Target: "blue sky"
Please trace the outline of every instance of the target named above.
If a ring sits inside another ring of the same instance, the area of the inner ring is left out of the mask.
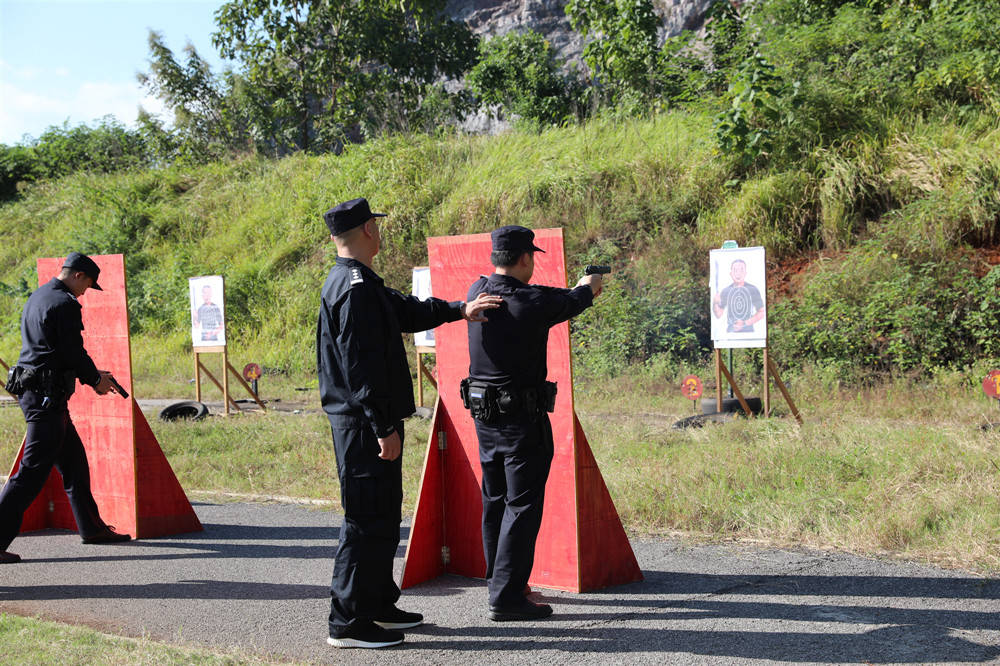
[[[136,72],[148,70],[148,29],[162,33],[166,43],[178,57],[189,40],[217,72],[223,64],[211,44],[214,12],[224,0],[0,0],[0,143],[12,144],[21,142],[25,133],[36,138],[48,127],[68,120],[70,125],[89,124],[110,113],[128,126],[134,123],[139,105],[170,123],[158,100],[146,97],[136,80]]]

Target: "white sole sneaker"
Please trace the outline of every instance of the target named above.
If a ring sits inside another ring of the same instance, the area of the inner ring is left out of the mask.
[[[402,638],[397,640],[389,641],[367,641],[351,638],[340,638],[328,637],[327,644],[340,648],[380,648],[398,645],[404,642]]]
[[[385,629],[395,630],[410,629],[419,626],[424,623],[421,619],[420,621],[408,622],[387,622],[375,621],[375,624]]]

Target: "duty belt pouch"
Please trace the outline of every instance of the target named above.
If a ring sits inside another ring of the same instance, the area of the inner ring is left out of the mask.
[[[19,396],[24,393],[25,389],[22,385],[21,381],[24,370],[21,366],[15,365],[9,368],[7,380],[4,388],[8,392],[13,395]]]
[[[488,384],[467,378],[460,384],[460,389],[464,406],[470,410],[471,416],[475,419],[485,423],[490,423],[496,420],[499,413],[497,401],[497,388]]]

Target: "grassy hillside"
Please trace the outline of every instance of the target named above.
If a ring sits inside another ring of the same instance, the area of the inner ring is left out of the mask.
[[[126,254],[135,363],[138,374],[182,381],[188,374],[187,277],[218,273],[226,276],[229,334],[240,354],[277,371],[304,378],[313,369],[313,333],[319,286],[335,255],[320,214],[335,202],[362,195],[390,215],[385,224],[386,246],[375,262],[389,284],[408,291],[410,267],[426,262],[426,236],[486,231],[508,223],[564,228],[571,271],[595,259],[612,264],[617,272],[605,298],[579,322],[580,358],[586,368],[613,373],[625,363],[658,362],[666,368],[701,361],[706,353],[708,251],[726,239],[768,247],[775,308],[769,316],[774,344],[786,359],[853,371],[915,369],[919,372],[1000,359],[996,334],[1000,278],[988,261],[1000,240],[1000,129],[995,117],[889,118],[883,138],[869,137],[817,149],[792,170],[766,170],[738,180],[736,166],[714,149],[709,115],[674,111],[645,120],[595,120],[582,126],[488,137],[399,136],[350,147],[340,156],[293,156],[275,162],[261,159],[109,175],[78,174],[31,187],[20,200],[0,206],[0,358],[13,359],[18,349],[17,319],[29,286],[35,285],[34,258],[76,251]],[[863,353],[851,352],[848,341],[883,340]],[[940,355],[911,357],[933,337]],[[889,290],[881,305],[865,316],[865,301]]]

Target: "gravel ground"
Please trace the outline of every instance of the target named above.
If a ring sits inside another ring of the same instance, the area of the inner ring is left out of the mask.
[[[674,540],[632,539],[645,581],[583,594],[538,590],[533,598],[553,604],[554,617],[530,623],[493,623],[487,619],[485,587],[483,581],[448,575],[404,591],[400,606],[426,614],[426,625],[409,631],[404,645],[384,650],[339,650],[325,645],[328,586],[340,517],[330,511],[288,504],[241,503],[194,504],[206,531],[116,545],[82,545],[75,533],[53,529],[21,536],[12,546],[26,561],[0,567],[0,611],[43,617],[92,626],[111,633],[150,636],[175,643],[240,649],[274,658],[319,663],[461,663],[465,664],[748,663],[1000,663],[1000,580],[926,566],[822,552],[774,550],[737,546],[689,546]],[[396,558],[398,577],[406,542]]]

